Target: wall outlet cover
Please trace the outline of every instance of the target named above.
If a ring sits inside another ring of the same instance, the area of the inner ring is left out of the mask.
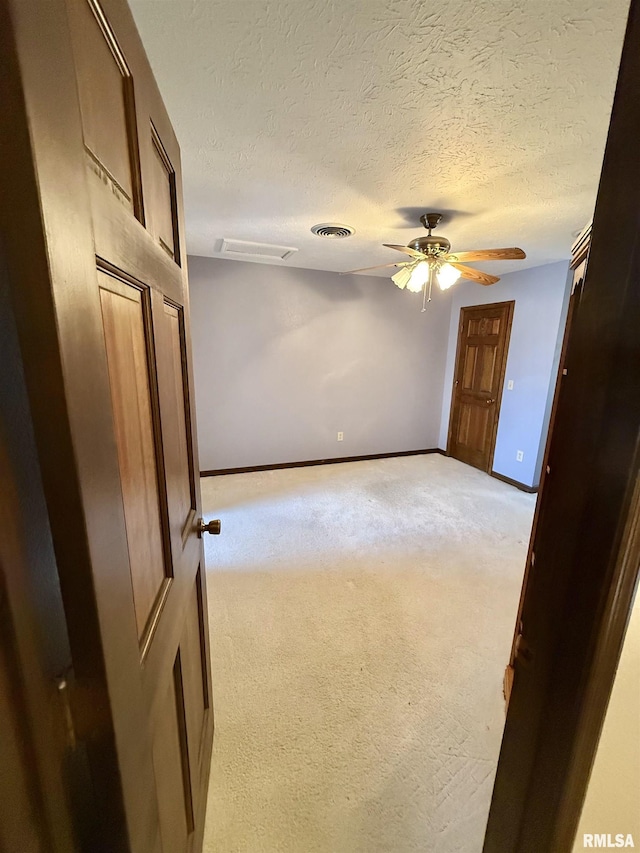
[[[522,462],[524,456],[523,451],[519,450],[518,450],[516,454],[516,461],[518,462]]]
[[[341,431],[337,433],[337,441],[343,441],[344,435],[345,434]]]

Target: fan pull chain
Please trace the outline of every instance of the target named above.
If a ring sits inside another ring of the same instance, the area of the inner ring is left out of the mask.
[[[423,304],[421,312],[425,312],[427,302],[431,302],[431,298],[433,277],[433,267],[430,266],[428,282],[425,282],[423,289]],[[428,285],[428,300],[427,297],[427,283]]]

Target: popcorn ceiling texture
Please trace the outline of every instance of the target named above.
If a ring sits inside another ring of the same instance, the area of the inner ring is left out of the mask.
[[[452,459],[429,455],[202,479],[203,507],[206,518],[221,517],[224,535],[206,540],[214,700],[216,724],[204,853],[480,853],[504,722],[502,679],[510,650],[535,498]]]
[[[495,273],[567,259],[574,231],[585,224],[593,210],[628,7],[625,0],[478,0],[256,0],[131,0],[132,8],[182,147],[189,253],[214,257],[222,237],[281,244],[300,248],[287,265],[338,271],[396,260],[381,242],[407,242],[422,231],[417,216],[427,208],[458,211],[439,230],[451,239],[454,250],[519,245],[529,253],[526,261],[485,265]],[[356,235],[344,241],[322,240],[308,232],[313,224],[335,220],[356,227]]]

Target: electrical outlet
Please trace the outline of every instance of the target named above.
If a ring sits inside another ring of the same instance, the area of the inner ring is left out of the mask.
[[[508,380],[507,386],[507,390],[513,390],[514,386],[514,381],[512,380]]]
[[[337,434],[337,441],[339,442],[343,441],[344,435],[345,434],[341,431],[340,430]]]
[[[524,456],[523,451],[519,450],[518,450],[516,454],[516,461],[518,462],[522,462]]]

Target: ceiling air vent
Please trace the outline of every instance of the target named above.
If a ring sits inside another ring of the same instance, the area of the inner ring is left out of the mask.
[[[241,260],[248,260],[252,259],[262,261],[272,261],[285,260],[298,251],[296,248],[280,246],[269,244],[256,243],[247,241],[223,238],[221,242],[220,250],[220,254]]]
[[[349,226],[337,223],[322,223],[312,227],[311,232],[320,237],[337,239],[349,237],[355,233],[355,229]]]

